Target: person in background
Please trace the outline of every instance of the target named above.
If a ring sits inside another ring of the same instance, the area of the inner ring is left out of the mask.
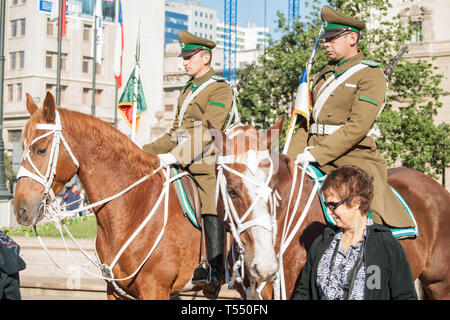
[[[321,190],[325,200],[325,205],[336,222],[336,227],[329,227],[325,229],[323,234],[314,241],[308,253],[307,260],[293,296],[293,300],[412,300],[417,299],[413,278],[407,257],[402,247],[389,228],[375,223],[368,215],[370,205],[373,195],[373,178],[360,168],[353,166],[344,166],[330,172],[326,178]]]
[[[80,206],[81,199],[79,189],[77,184],[73,184],[65,193],[61,202],[61,205],[66,204],[66,210],[75,210],[79,208]]]

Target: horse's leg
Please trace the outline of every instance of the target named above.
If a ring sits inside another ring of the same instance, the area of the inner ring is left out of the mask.
[[[423,287],[424,299],[441,300],[445,299],[446,300],[450,299],[450,278],[448,275],[448,263],[450,256],[448,249],[438,243],[434,248],[430,259],[431,263],[426,268],[419,278]]]
[[[169,290],[166,286],[160,284],[159,285],[157,281],[149,281],[140,287],[140,295],[139,299],[146,300],[169,300],[170,297]]]

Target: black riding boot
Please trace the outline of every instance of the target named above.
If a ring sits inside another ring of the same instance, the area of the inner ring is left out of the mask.
[[[207,267],[200,265],[197,268],[194,273],[193,281],[198,283],[203,282],[200,280],[203,276],[205,284],[203,288],[203,292],[206,297],[210,299],[217,299],[219,293],[221,288],[224,277],[225,258],[225,229],[219,218],[215,215],[202,215],[205,238],[206,251],[210,267],[208,272]]]

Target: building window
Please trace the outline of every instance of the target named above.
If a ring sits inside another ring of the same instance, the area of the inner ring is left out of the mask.
[[[17,83],[17,93],[16,98],[17,96],[17,101],[22,101],[22,83]]]
[[[83,40],[86,41],[90,41],[91,38],[90,35],[92,27],[92,25],[88,24],[84,24],[83,27]]]
[[[54,25],[50,20],[50,18],[47,18],[47,27],[46,34],[49,36],[53,36],[54,26]]]
[[[13,100],[13,84],[9,84],[8,87],[8,102],[14,101]]]
[[[23,19],[11,20],[11,37],[18,37],[20,34],[21,36],[25,35],[26,31],[26,22],[25,18],[21,18]]]
[[[412,24],[412,29],[411,42],[415,43],[419,43],[422,42],[423,37],[422,30],[422,21],[417,21]]]
[[[25,59],[24,55],[24,51],[17,51],[19,52],[14,52],[10,53],[10,68],[11,70],[15,70],[17,68],[23,69],[24,67],[24,63]],[[19,63],[17,66],[17,57],[19,59]]]
[[[21,31],[21,35],[25,35],[26,31],[26,22],[25,18],[21,19],[20,18]]]
[[[24,62],[25,60],[24,55],[24,51],[19,51],[20,63],[20,68],[23,69],[24,67]]]
[[[92,94],[92,88],[83,88],[82,99],[82,104],[88,104],[88,102],[92,97],[91,92]],[[101,99],[103,91],[103,89],[96,89],[95,102],[96,105],[100,105],[101,103]]]
[[[82,97],[82,104],[87,104],[88,102],[89,97],[91,90],[92,89],[87,88],[83,88]]]
[[[23,130],[19,129],[8,130],[8,141],[13,142],[20,142],[22,137],[22,131]]]
[[[103,91],[103,89],[96,89],[95,102],[96,105],[100,105],[101,103],[101,98]]]
[[[10,52],[10,68],[11,70],[15,70],[16,68],[16,52],[12,52],[11,54]]]
[[[88,73],[89,71],[89,62],[90,58],[85,56],[84,55],[82,62],[82,72],[84,73]]]
[[[18,20],[15,20],[11,21],[11,37],[16,37],[17,35]]]
[[[65,93],[68,86],[66,85],[61,85],[60,88],[60,103],[63,103],[65,98]],[[46,91],[48,91],[52,92],[53,95],[56,96],[56,85],[54,84],[46,84]]]
[[[172,112],[174,108],[173,105],[165,105],[165,112]]]
[[[46,53],[46,68],[48,69],[52,69],[52,65],[53,53],[48,51]]]
[[[102,69],[101,64],[95,63],[96,67],[96,74],[97,74],[101,75]],[[103,64],[103,60],[102,58],[102,62]]]

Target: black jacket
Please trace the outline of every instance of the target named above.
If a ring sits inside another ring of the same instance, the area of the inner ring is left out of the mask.
[[[19,275],[19,271],[25,269],[25,263],[21,257],[17,254],[10,250],[4,245],[0,242],[0,300],[20,300],[21,298],[20,292]]]
[[[366,239],[364,249],[364,263],[366,271],[366,283],[364,297],[365,300],[413,300],[417,299],[414,283],[409,263],[406,254],[398,241],[392,234],[389,228],[376,224],[368,226]],[[320,260],[332,241],[336,232],[339,229],[330,227],[325,229],[323,234],[314,241],[308,253],[307,261],[301,273],[301,275],[293,296],[293,300],[316,300],[320,299],[317,286],[316,287],[317,271]]]

